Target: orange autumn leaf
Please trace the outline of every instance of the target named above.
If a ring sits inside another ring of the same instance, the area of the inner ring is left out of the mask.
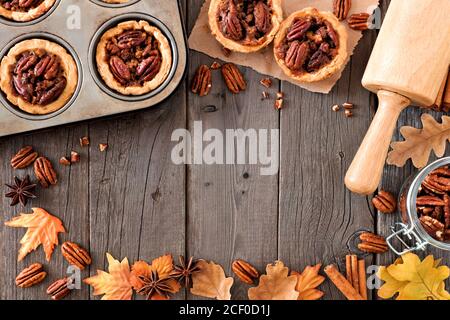
[[[300,273],[293,271],[291,274],[297,276],[297,280],[296,291],[299,292],[298,300],[317,300],[323,297],[324,293],[316,288],[325,281],[325,277],[318,274],[322,264],[317,264],[316,266],[307,266],[302,273]]]
[[[168,278],[173,270],[173,260],[172,255],[168,254],[155,259],[154,259],[150,265],[144,261],[138,261],[133,264],[131,274],[131,283],[134,289],[137,291],[141,289],[143,285],[142,280],[139,279],[139,275],[148,278],[149,278],[151,272],[156,272],[160,280]],[[175,294],[181,289],[181,285],[174,279],[170,279],[166,281],[170,289],[169,293]],[[158,294],[153,294],[151,298],[153,300],[166,300],[167,298]]]
[[[116,260],[107,252],[108,268],[108,272],[97,270],[97,275],[84,279],[84,282],[94,288],[94,295],[103,295],[102,300],[131,300],[133,291],[132,290],[132,286],[130,281],[131,275],[128,259],[126,257],[120,262]]]
[[[21,261],[29,253],[37,249],[42,243],[47,261],[50,261],[55,246],[58,245],[58,233],[65,233],[65,230],[61,221],[61,220],[41,208],[32,208],[33,214],[27,214],[21,213],[19,217],[14,217],[11,221],[5,222],[5,225],[11,227],[18,227],[29,228],[20,242],[22,245],[19,251],[18,261]]]
[[[296,290],[297,280],[297,276],[293,275],[289,276],[289,269],[280,261],[276,261],[275,264],[269,264],[266,268],[266,275],[262,275],[260,278],[259,285],[249,289],[248,294],[250,300],[298,300],[299,294]]]
[[[191,293],[195,295],[220,300],[231,300],[231,295],[230,291],[234,281],[233,277],[226,277],[224,270],[221,266],[212,262],[208,262],[204,260],[198,260],[197,265],[200,270],[192,275],[192,284]]]

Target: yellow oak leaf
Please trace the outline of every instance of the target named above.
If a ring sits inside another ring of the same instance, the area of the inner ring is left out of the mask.
[[[97,270],[97,275],[84,279],[84,282],[94,288],[94,295],[103,295],[101,299],[104,300],[131,300],[133,291],[132,286],[130,281],[131,275],[128,259],[126,257],[120,262],[112,257],[109,253],[107,253],[108,267],[108,272]]]
[[[170,275],[173,270],[173,260],[172,255],[168,254],[155,259],[154,259],[150,265],[144,261],[138,261],[133,264],[131,274],[131,283],[134,289],[138,291],[142,288],[144,284],[140,277],[150,278],[150,275],[153,271],[158,277],[158,279],[167,279],[165,282],[166,291],[171,294],[173,294],[177,292],[181,289],[181,285],[176,280],[171,278],[169,280]],[[150,296],[150,300],[166,300],[169,298],[165,296],[155,293]]]
[[[325,281],[325,276],[318,275],[322,264],[318,264],[314,266],[307,266],[302,273],[299,273],[294,271],[290,274],[297,276],[297,280],[296,291],[299,292],[298,300],[317,300],[323,297],[324,293],[316,288]]]
[[[18,261],[21,261],[29,253],[37,249],[42,244],[46,256],[46,260],[50,261],[53,252],[56,245],[58,245],[58,233],[65,233],[65,230],[61,221],[61,220],[41,208],[32,208],[33,214],[27,214],[21,213],[19,217],[14,217],[11,221],[5,222],[5,225],[11,227],[18,227],[29,228],[20,242],[22,245],[19,251]]]
[[[294,275],[289,276],[289,270],[281,261],[277,261],[273,264],[266,265],[266,275],[262,275],[260,278],[259,285],[249,289],[248,294],[250,300],[297,300],[300,294],[295,290],[298,282],[298,277]]]
[[[221,266],[212,262],[208,262],[204,260],[199,260],[197,264],[199,271],[193,274],[192,275],[192,284],[191,293],[194,295],[221,300],[231,300],[231,295],[230,291],[234,281],[233,277],[226,277],[224,270]]]
[[[411,252],[402,256],[401,260],[387,267],[381,267],[377,275],[385,282],[378,292],[379,297],[387,299],[391,298],[398,294],[396,300],[450,300],[450,295],[445,289],[445,280],[450,277],[450,269],[446,266],[439,266],[441,260],[436,260],[430,255],[421,261],[419,257]]]

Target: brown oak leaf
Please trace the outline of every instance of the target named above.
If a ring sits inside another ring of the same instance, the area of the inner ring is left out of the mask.
[[[21,213],[19,217],[14,217],[11,221],[5,222],[5,225],[11,227],[18,227],[29,228],[20,242],[22,245],[19,251],[18,260],[20,262],[29,253],[37,249],[42,244],[46,256],[46,260],[50,261],[54,249],[58,244],[58,233],[65,233],[65,230],[61,220],[41,208],[32,208],[33,213],[29,214]]]
[[[414,166],[417,168],[421,168],[427,165],[432,149],[437,157],[441,157],[444,155],[447,141],[450,141],[450,116],[442,116],[442,123],[437,122],[430,114],[424,114],[420,117],[424,128],[420,129],[407,126],[401,127],[400,132],[405,140],[400,142],[393,142],[391,145],[392,151],[390,151],[386,163],[400,167],[404,166],[407,160],[411,158]]]
[[[232,286],[234,281],[232,277],[226,277],[223,268],[219,265],[212,262],[208,262],[204,260],[199,260],[197,264],[200,270],[192,275],[192,280],[193,286],[191,289],[191,293],[195,295],[220,300],[231,300],[231,295],[230,290]]]
[[[307,266],[302,273],[300,273],[293,271],[291,274],[297,276],[297,280],[296,291],[299,292],[298,300],[317,300],[323,297],[324,293],[316,288],[325,281],[325,277],[318,274],[322,264],[318,264],[314,266]]]
[[[296,275],[289,276],[289,269],[280,261],[276,261],[275,264],[269,264],[266,268],[266,275],[262,275],[260,278],[259,285],[249,289],[248,294],[250,300],[297,300],[300,294],[296,290],[298,279]]]
[[[131,283],[134,289],[138,292],[143,286],[143,281],[138,277],[142,276],[148,278],[149,278],[151,273],[154,272],[156,273],[159,279],[166,279],[170,277],[173,270],[173,260],[172,255],[168,254],[155,259],[154,259],[150,265],[144,261],[138,261],[133,264],[131,274]],[[170,288],[167,288],[169,293],[173,294],[177,292],[181,289],[181,286],[176,279],[168,279],[166,283]],[[165,300],[168,298],[156,293],[151,296],[151,300]]]
[[[120,262],[112,257],[109,253],[107,253],[108,267],[108,272],[97,270],[97,275],[84,279],[84,282],[94,288],[94,295],[103,295],[101,299],[104,300],[131,300],[133,291],[132,290],[132,286],[130,281],[131,275],[128,259],[126,257]]]

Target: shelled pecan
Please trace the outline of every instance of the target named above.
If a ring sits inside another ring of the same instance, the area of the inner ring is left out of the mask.
[[[241,281],[248,284],[253,284],[255,279],[259,278],[259,273],[252,265],[245,261],[240,259],[233,261],[232,268],[232,270]]]
[[[370,14],[366,13],[360,13],[356,14],[352,14],[347,20],[349,27],[354,30],[361,30],[359,31],[367,30],[369,27],[369,22]]]
[[[71,283],[72,279],[70,278],[64,278],[56,281],[50,285],[47,289],[46,293],[51,296],[52,300],[60,300],[67,296],[71,291],[68,286]]]
[[[351,7],[352,1],[350,0],[333,0],[333,12],[340,21],[344,20],[346,19]]]
[[[15,280],[16,285],[21,288],[27,288],[35,285],[43,281],[47,274],[44,270],[42,264],[38,263],[34,263],[19,273]]]
[[[38,155],[38,153],[34,151],[32,147],[30,146],[26,146],[19,150],[17,154],[11,159],[11,166],[15,169],[23,169],[29,166],[37,159]]]
[[[34,164],[34,168],[35,174],[42,187],[47,188],[51,185],[55,185],[57,182],[57,175],[51,163],[47,158],[43,157],[39,157],[35,162]]]
[[[378,254],[383,253],[388,251],[388,246],[386,240],[381,236],[368,232],[363,232],[360,236],[361,243],[358,244],[358,248],[362,251],[369,253],[374,253]]]
[[[209,67],[205,65],[201,65],[197,70],[193,79],[192,83],[191,90],[194,94],[198,94],[200,97],[208,95],[212,87],[212,78],[211,71]]]
[[[396,202],[396,198],[389,192],[384,190],[380,190],[376,196],[372,199],[372,203],[377,210],[383,213],[393,213],[396,209],[397,205]]]
[[[236,94],[246,89],[246,82],[242,74],[236,65],[232,63],[227,63],[222,66],[222,74],[228,88],[231,92]]]
[[[416,199],[416,207],[420,222],[427,233],[438,241],[450,241],[450,168],[444,166],[433,171],[423,180]]]
[[[91,264],[92,260],[88,252],[77,244],[70,242],[65,242],[61,247],[61,251],[63,256],[70,264],[75,266],[82,270],[87,266]]]

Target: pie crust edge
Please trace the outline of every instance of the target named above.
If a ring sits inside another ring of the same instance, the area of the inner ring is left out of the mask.
[[[151,25],[146,21],[140,20],[142,21],[128,21],[120,23],[115,27],[108,30],[103,34],[97,46],[96,56],[97,70],[108,87],[124,95],[142,95],[151,92],[162,84],[168,77],[172,64],[172,51],[168,40],[159,29]],[[112,37],[117,36],[128,30],[144,30],[154,36],[158,42],[162,60],[160,70],[152,80],[145,82],[143,86],[124,86],[114,78],[114,76],[110,70],[109,63],[106,62],[107,52],[106,47],[107,43]]]
[[[339,72],[343,68],[348,57],[347,45],[348,39],[348,32],[342,23],[340,23],[333,13],[324,11],[318,11],[317,9],[310,7],[293,13],[285,20],[282,23],[279,31],[275,38],[274,45],[274,57],[277,63],[286,75],[295,80],[302,82],[314,82],[324,80]],[[339,46],[337,54],[331,62],[315,72],[311,73],[307,73],[297,74],[287,67],[285,61],[277,57],[276,49],[286,37],[287,31],[290,27],[295,19],[311,16],[321,17],[331,23],[339,37]]]
[[[55,4],[56,0],[44,0],[39,6],[30,10],[26,12],[21,12],[8,10],[2,6],[0,6],[0,15],[8,19],[19,22],[26,22],[34,20],[40,17],[50,10],[53,5]]]
[[[44,39],[32,39],[22,41],[9,50],[8,54],[2,59],[0,67],[0,88],[6,95],[9,101],[20,109],[31,114],[42,115],[54,112],[62,108],[72,97],[76,89],[78,82],[78,68],[72,56],[68,54],[65,48],[58,44]],[[42,49],[49,53],[59,56],[60,60],[60,64],[67,82],[65,89],[57,99],[51,103],[46,105],[35,105],[28,102],[18,95],[16,95],[11,80],[12,76],[10,70],[17,62],[17,57],[24,52],[38,49]]]
[[[258,51],[268,46],[272,42],[280,28],[283,17],[283,13],[281,4],[281,0],[271,0],[272,4],[271,8],[273,9],[272,17],[272,30],[258,41],[257,45],[245,45],[225,37],[221,31],[216,18],[219,5],[225,0],[212,0],[209,9],[208,14],[209,24],[212,35],[216,38],[218,42],[226,48],[232,51],[244,53],[249,53]]]

